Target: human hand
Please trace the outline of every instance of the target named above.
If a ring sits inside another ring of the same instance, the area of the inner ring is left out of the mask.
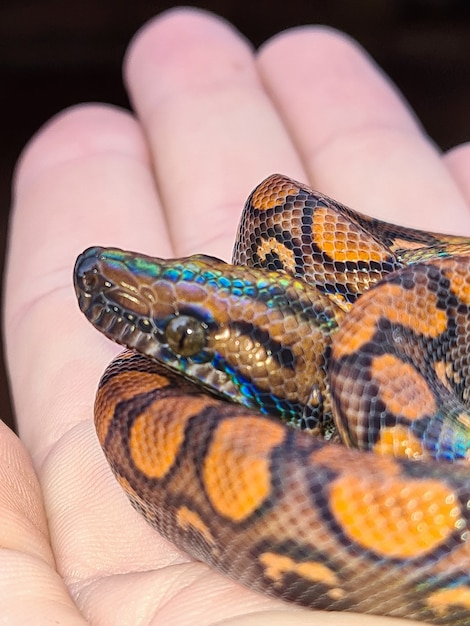
[[[307,611],[252,593],[180,553],[154,532],[132,508],[110,472],[96,438],[92,420],[93,399],[99,377],[117,348],[92,329],[77,309],[71,275],[76,255],[90,245],[110,245],[165,257],[202,252],[229,259],[237,223],[246,196],[257,183],[272,172],[282,172],[371,215],[432,230],[470,234],[469,145],[440,156],[379,70],[347,38],[319,27],[281,33],[254,55],[248,45],[227,25],[198,11],[171,11],[148,25],[132,43],[125,66],[127,84],[138,118],[106,106],[81,106],[55,117],[28,145],[18,165],[7,275],[5,325],[7,356],[21,442],[1,424],[0,471],[4,488],[0,493],[0,612],[7,624],[44,623],[52,618],[63,624],[227,624],[410,625],[409,621]]]

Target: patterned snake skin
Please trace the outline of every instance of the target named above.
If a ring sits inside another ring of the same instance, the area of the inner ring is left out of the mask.
[[[108,462],[132,503],[159,532],[182,549],[251,588],[307,607],[407,617],[435,624],[470,625],[470,411],[469,407],[470,349],[470,240],[400,227],[366,217],[286,177],[274,174],[258,186],[248,198],[240,223],[232,265],[201,255],[168,261],[114,249],[90,248],[77,259],[74,278],[80,309],[99,331],[128,348],[109,365],[100,382],[95,405],[96,430]]]

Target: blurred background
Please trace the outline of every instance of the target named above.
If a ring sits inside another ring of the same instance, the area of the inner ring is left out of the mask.
[[[9,212],[12,174],[15,162],[26,141],[50,117],[65,107],[83,101],[103,101],[127,107],[128,103],[121,81],[121,62],[128,42],[137,29],[151,17],[179,3],[145,0],[114,2],[110,0],[83,0],[79,2],[2,0],[0,7],[0,139],[0,259],[3,267]],[[289,27],[311,23],[327,24],[346,32],[358,40],[393,79],[416,111],[428,133],[443,150],[470,139],[470,1],[466,0],[299,0],[278,1],[255,0],[245,3],[233,0],[186,3],[215,12],[229,20],[257,46],[274,34]],[[3,361],[0,365],[0,417],[12,426],[13,421]]]

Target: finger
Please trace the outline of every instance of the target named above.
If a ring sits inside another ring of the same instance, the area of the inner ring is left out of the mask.
[[[0,493],[0,614],[11,624],[46,623],[52,614],[59,621],[70,626],[84,623],[71,598],[63,582],[57,574],[49,537],[47,518],[43,507],[41,489],[29,457],[18,438],[0,420],[0,482],[2,486]]]
[[[58,435],[48,422],[39,424],[28,419],[34,394],[21,393],[21,389],[41,389],[47,398],[62,388],[53,372],[63,373],[64,364],[83,350],[83,337],[71,335],[69,320],[74,320],[80,328],[84,326],[76,307],[71,274],[76,255],[90,245],[105,244],[158,252],[165,256],[171,252],[148,165],[145,144],[137,126],[128,115],[111,109],[93,107],[69,112],[55,120],[40,133],[25,152],[17,171],[6,284],[6,343],[19,426],[24,441],[47,452],[46,437]],[[43,405],[42,412],[60,428],[64,427],[60,416],[54,417]],[[68,340],[61,344],[58,335],[62,331]]]
[[[68,112],[50,123],[29,145],[18,167],[6,282],[5,334],[9,370],[19,430],[33,459],[41,484],[57,567],[68,583],[73,583],[78,598],[82,589],[78,583],[94,578],[97,572],[114,572],[126,563],[126,571],[149,569],[167,560],[178,561],[179,553],[158,537],[130,507],[110,474],[97,440],[92,421],[94,396],[99,377],[117,348],[94,331],[79,312],[72,284],[72,271],[76,255],[90,244],[102,243],[166,254],[170,251],[142,135],[130,116],[107,107],[90,107]]]
[[[159,192],[164,200],[171,231],[178,253],[185,254],[203,251],[225,259],[230,257],[236,228],[243,205],[252,188],[266,176],[276,171],[287,172],[300,178],[304,177],[297,154],[275,110],[264,91],[257,75],[252,48],[224,21],[197,10],[173,10],[163,15],[144,28],[131,47],[127,58],[126,77],[134,106],[149,136]]]
[[[465,201],[445,167],[436,148],[426,136],[407,105],[390,82],[359,47],[345,36],[324,28],[300,28],[277,36],[262,48],[259,59],[259,69],[265,84],[292,135],[313,184],[326,193],[366,213],[408,225],[435,230],[458,227],[458,233],[470,232],[470,217],[465,210]]]
[[[40,486],[28,455],[20,441],[6,425],[0,421],[0,480],[2,487],[0,491],[0,513],[1,517],[0,532],[0,546],[13,550],[25,551],[33,557],[40,558],[50,565],[54,565],[50,548],[46,517],[42,506]]]
[[[469,175],[470,167],[470,142],[458,146],[449,151],[443,156],[447,167],[455,182],[466,200],[467,205],[470,207],[470,179]]]

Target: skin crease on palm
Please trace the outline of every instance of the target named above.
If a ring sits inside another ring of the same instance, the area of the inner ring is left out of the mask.
[[[55,116],[27,145],[16,169],[7,269],[4,324],[9,372],[20,439],[0,424],[0,612],[2,624],[125,625],[166,624],[282,625],[399,626],[413,622],[379,617],[309,611],[250,592],[176,550],[156,534],[133,509],[110,472],[95,436],[92,418],[93,398],[100,375],[118,348],[97,333],[79,313],[72,286],[72,269],[76,255],[90,245],[113,245],[163,257],[202,252],[228,259],[241,209],[250,190],[271,172],[282,172],[371,215],[422,228],[470,235],[470,145],[463,145],[444,155],[438,152],[396,90],[360,47],[341,33],[313,26],[286,31],[270,40],[256,53],[243,37],[219,18],[194,10],[173,10],[148,23],[131,42],[123,70],[135,115],[106,105],[81,105]]]

